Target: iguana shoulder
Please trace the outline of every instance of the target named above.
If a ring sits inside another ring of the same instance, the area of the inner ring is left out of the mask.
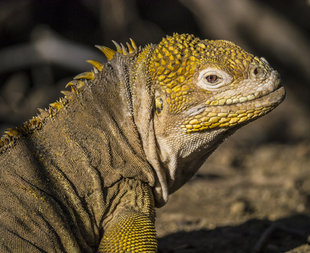
[[[231,42],[219,40],[202,40],[190,34],[175,34],[164,38],[160,43],[139,47],[131,40],[126,46],[115,43],[116,51],[103,46],[97,46],[107,57],[107,63],[89,61],[94,67],[92,71],[79,74],[66,86],[71,90],[63,92],[64,96],[21,126],[7,131],[0,141],[0,198],[2,203],[0,229],[0,237],[5,238],[0,244],[2,250],[46,251],[81,252],[139,252],[156,252],[155,217],[155,206],[160,207],[167,202],[168,196],[190,179],[200,166],[225,138],[242,126],[269,112],[282,102],[285,94],[277,71],[273,70],[264,58],[258,58]]]

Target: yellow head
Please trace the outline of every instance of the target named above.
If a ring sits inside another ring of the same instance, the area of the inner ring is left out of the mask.
[[[157,116],[165,112],[171,119],[182,114],[183,119],[178,126],[188,133],[200,131],[208,129],[224,127],[231,127],[240,123],[248,121],[264,114],[274,108],[275,104],[252,103],[269,92],[277,89],[279,82],[278,73],[272,70],[266,60],[258,58],[231,42],[220,40],[200,40],[192,35],[184,34],[174,34],[163,39],[154,50],[148,65],[152,80],[158,87],[155,101]]]

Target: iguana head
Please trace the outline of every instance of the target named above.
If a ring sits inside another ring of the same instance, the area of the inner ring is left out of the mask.
[[[271,111],[283,100],[285,92],[280,83],[278,72],[272,69],[264,58],[258,58],[231,42],[222,40],[200,40],[192,35],[184,34],[180,35],[174,34],[163,39],[154,49],[148,63],[148,71],[154,87],[154,103],[155,107],[154,120],[154,126],[162,163],[166,166],[166,177],[169,193],[175,191],[195,173],[205,159],[222,141],[228,135],[241,126]]]

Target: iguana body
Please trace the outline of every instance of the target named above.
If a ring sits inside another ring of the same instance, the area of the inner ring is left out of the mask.
[[[164,38],[158,45],[148,45],[143,48],[137,48],[132,40],[127,49],[116,44],[117,52],[105,47],[99,47],[109,59],[107,64],[91,61],[95,70],[77,76],[70,84],[72,92],[64,92],[65,96],[21,127],[9,130],[0,142],[0,252],[97,252],[156,252],[155,217],[155,206],[160,207],[167,202],[168,195],[184,184],[224,139],[239,127],[269,112],[283,100],[285,92],[279,84],[279,76],[264,59],[257,58],[230,42],[222,41],[200,40],[191,35],[175,35]]]

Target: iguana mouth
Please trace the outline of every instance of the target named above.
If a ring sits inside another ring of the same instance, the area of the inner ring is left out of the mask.
[[[241,97],[237,100],[233,99],[230,99],[230,100],[234,102],[230,103],[229,99],[228,100],[228,104],[227,102],[221,105],[217,104],[218,105],[206,105],[195,107],[190,109],[185,113],[187,113],[189,117],[198,115],[204,111],[209,107],[216,108],[216,107],[225,108],[225,109],[238,104],[240,105],[247,104],[254,104],[251,102],[255,101],[260,102],[258,101],[263,101],[268,98],[272,97],[279,101],[277,103],[281,103],[285,97],[285,91],[284,87],[280,84],[280,80],[273,91],[266,92],[264,91],[260,92],[258,91],[249,95],[246,97]]]
[[[188,111],[189,117],[181,126],[187,133],[200,131],[208,129],[226,127],[232,127],[239,124],[251,121],[256,118],[260,117],[266,114],[275,108],[279,104],[282,102],[285,97],[285,91],[284,87],[278,82],[274,83],[272,91],[264,92],[258,94],[252,99],[243,101],[239,101],[231,104],[202,106],[193,108]]]
[[[245,104],[253,104],[253,103],[260,107],[262,106],[266,106],[266,105],[270,106],[274,104],[278,104],[282,102],[285,97],[285,90],[283,86],[282,85],[278,85],[278,87],[274,90],[270,92],[257,97],[244,103]]]
[[[227,105],[221,106],[224,108],[229,110],[227,111],[231,111],[230,108],[245,108],[248,110],[262,107],[266,106],[270,107],[277,104],[281,103],[285,97],[285,90],[283,86],[278,84],[277,88],[267,93],[265,92],[255,96],[254,98]]]

